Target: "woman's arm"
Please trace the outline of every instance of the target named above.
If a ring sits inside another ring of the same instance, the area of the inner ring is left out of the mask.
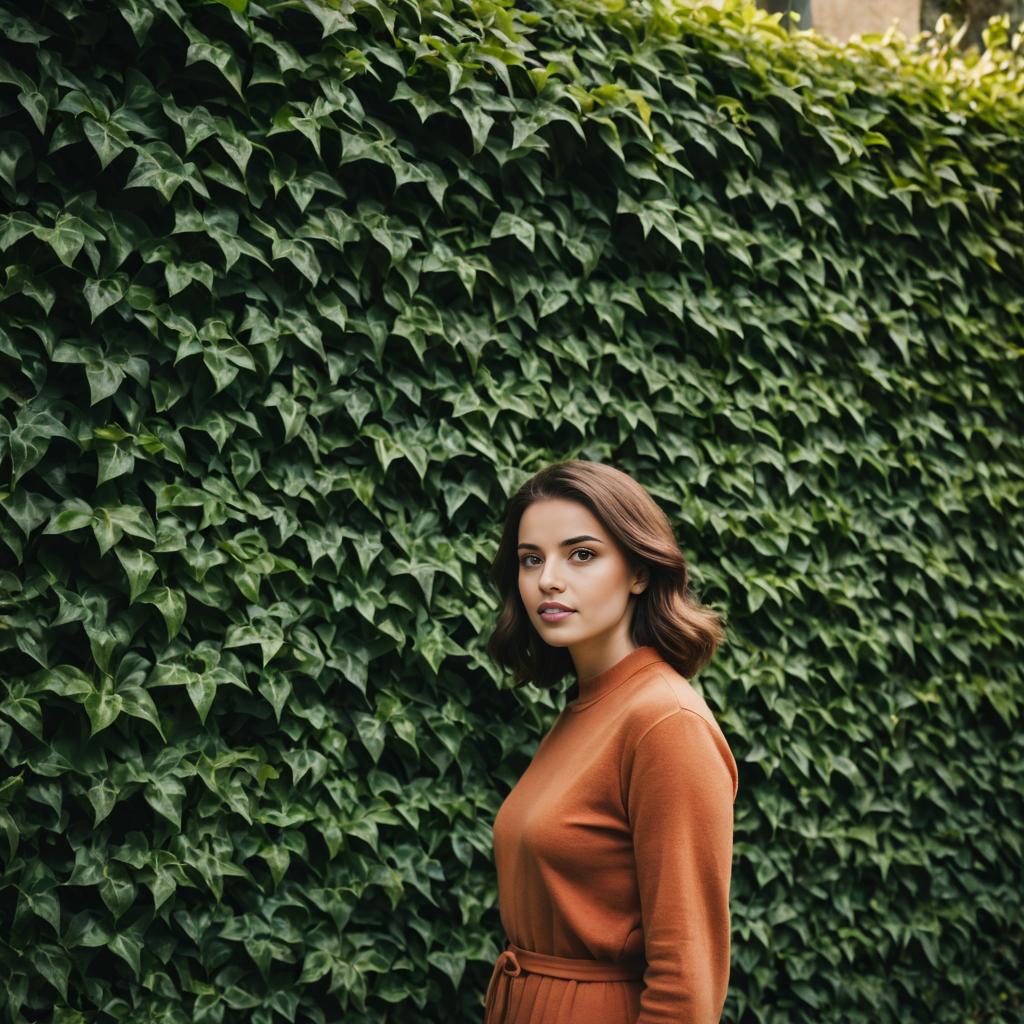
[[[733,833],[733,805],[738,783],[735,761],[721,733],[695,712],[681,708],[647,729],[636,748],[626,791],[627,813],[632,831],[647,963],[637,1024],[718,1024],[727,993],[730,965],[730,919],[729,902]]]

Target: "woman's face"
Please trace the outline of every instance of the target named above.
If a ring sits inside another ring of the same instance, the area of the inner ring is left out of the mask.
[[[552,498],[534,501],[521,516],[518,535],[519,591],[531,623],[545,642],[554,647],[569,647],[578,669],[585,663],[600,663],[632,649],[630,631],[633,609],[632,594],[643,591],[646,570],[632,571],[623,550],[585,505],[568,499]],[[549,616],[540,612],[544,602],[555,602],[571,609],[571,613]]]

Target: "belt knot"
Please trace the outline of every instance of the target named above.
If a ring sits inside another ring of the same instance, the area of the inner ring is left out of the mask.
[[[499,955],[498,960],[502,971],[506,974],[513,977],[518,976],[522,971],[522,967],[514,951],[510,949],[506,949]]]
[[[507,1018],[511,1000],[511,978],[519,976],[522,972],[522,967],[514,950],[506,948],[497,958],[493,968],[486,999],[485,1020],[488,1024],[504,1024]],[[497,1007],[500,1001],[500,1011]]]

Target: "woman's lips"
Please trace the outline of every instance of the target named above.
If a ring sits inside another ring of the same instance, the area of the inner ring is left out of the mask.
[[[570,616],[575,612],[558,609],[547,609],[540,613],[541,618],[546,622],[558,622]]]

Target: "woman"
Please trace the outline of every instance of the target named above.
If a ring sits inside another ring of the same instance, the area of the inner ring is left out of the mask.
[[[727,991],[730,964],[729,899],[737,770],[731,750],[710,709],[687,679],[711,658],[724,635],[717,613],[698,604],[689,591],[686,565],[666,516],[643,488],[625,473],[600,463],[576,460],[551,465],[527,481],[511,500],[492,575],[505,603],[487,649],[496,662],[514,671],[515,680],[549,687],[574,670],[579,689],[541,741],[529,766],[498,810],[493,829],[501,921],[509,941],[495,964],[485,998],[485,1024],[712,1024],[719,1021]]]

